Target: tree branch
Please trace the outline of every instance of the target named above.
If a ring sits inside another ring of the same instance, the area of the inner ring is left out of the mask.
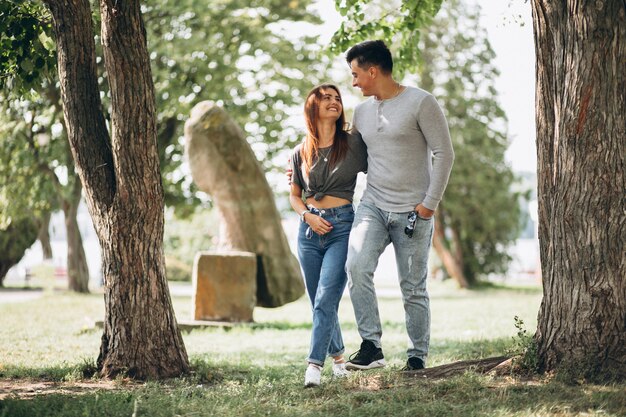
[[[509,360],[510,358],[506,356],[501,356],[497,357],[487,358],[478,360],[460,361],[435,367],[412,371],[406,371],[405,374],[407,378],[445,378],[461,374],[469,370],[470,370],[480,373],[487,373]]]

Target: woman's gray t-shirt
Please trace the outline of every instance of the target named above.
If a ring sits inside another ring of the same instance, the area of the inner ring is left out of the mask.
[[[291,156],[292,182],[302,188],[305,199],[312,197],[317,201],[321,200],[325,195],[346,199],[352,202],[356,184],[357,173],[367,171],[367,148],[360,135],[348,133],[348,140],[349,148],[344,159],[339,162],[330,170],[330,157],[326,162],[323,158],[315,159],[307,177],[300,153],[302,143],[296,146]],[[319,148],[323,156],[331,148]]]

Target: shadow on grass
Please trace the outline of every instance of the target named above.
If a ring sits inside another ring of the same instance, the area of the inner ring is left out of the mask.
[[[276,370],[283,372],[285,368],[300,368],[304,365],[299,360],[296,364],[292,360],[284,362],[283,366],[272,365],[267,367],[270,371],[264,372],[263,368],[251,365],[252,361],[258,362],[264,358],[252,355],[249,360],[245,358],[235,362],[221,360],[217,362],[211,360],[211,354],[202,354],[190,357],[192,371],[191,376],[196,378],[196,383],[203,383],[223,379],[218,375],[240,375],[242,380],[253,374],[272,376]],[[461,360],[467,360],[478,359],[514,353],[510,351],[514,344],[510,337],[491,340],[464,341],[452,340],[439,340],[431,344],[434,359],[428,366],[434,366]],[[94,360],[90,358],[84,358],[80,363],[52,366],[32,367],[4,366],[0,367],[0,379],[23,379],[62,382],[68,382],[96,378],[97,369]],[[266,356],[268,364],[281,360],[268,353],[259,352],[259,355]],[[406,360],[404,351],[395,353],[402,363]],[[387,352],[388,359],[393,359],[391,352]],[[285,328],[301,328],[291,326],[285,325]]]
[[[24,284],[26,285],[20,286],[0,286],[0,293],[9,293],[29,291],[43,291],[44,288],[40,286],[31,286]]]
[[[491,282],[480,281],[468,290],[470,291],[475,292],[484,292],[495,291],[512,292],[526,294],[541,294],[543,291],[542,286],[538,285],[517,286],[513,286],[504,284],[495,283]]]
[[[272,322],[257,322],[249,324],[249,328],[252,330],[293,330],[312,329],[312,322],[300,322],[298,323],[282,321],[274,321]]]

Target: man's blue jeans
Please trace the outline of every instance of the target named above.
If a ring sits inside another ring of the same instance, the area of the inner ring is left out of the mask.
[[[409,212],[399,213],[388,212],[380,209],[371,203],[361,202],[357,210],[350,237],[346,269],[348,276],[350,293],[359,332],[362,339],[372,341],[377,347],[381,347],[382,330],[373,278],[380,255],[391,242],[394,247],[400,285],[405,312],[406,327],[410,342],[407,352],[409,357],[418,357],[425,361],[429,349],[430,327],[430,317],[429,298],[426,285],[428,257],[432,239],[434,218],[424,219],[417,217],[413,235],[410,239],[404,232]]]
[[[300,224],[298,240],[298,254],[304,275],[307,291],[312,304],[313,320],[310,351],[308,361],[322,366],[327,355],[336,356],[342,355],[345,349],[338,320],[338,307],[347,281],[345,266],[349,235],[354,217],[354,210],[351,204],[330,209],[320,210],[319,215],[332,224],[333,228],[329,233],[320,236],[315,233],[307,235],[308,224],[304,223]]]

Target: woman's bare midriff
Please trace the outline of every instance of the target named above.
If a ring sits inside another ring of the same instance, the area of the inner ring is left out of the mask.
[[[319,209],[325,209],[337,207],[342,206],[347,204],[351,204],[351,201],[342,198],[326,195],[322,199],[318,201],[311,197],[307,198],[306,201],[307,205],[309,205]]]

